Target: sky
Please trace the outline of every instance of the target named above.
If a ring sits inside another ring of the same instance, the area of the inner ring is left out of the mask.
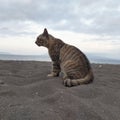
[[[54,37],[62,39],[65,43],[71,44],[77,47],[85,53],[95,54],[110,58],[120,59],[120,0],[0,0],[0,52],[5,52],[14,54],[33,55],[41,55],[47,53],[47,49],[42,47],[38,47],[35,43],[37,36],[43,32],[44,28],[48,29],[49,34],[53,35]]]

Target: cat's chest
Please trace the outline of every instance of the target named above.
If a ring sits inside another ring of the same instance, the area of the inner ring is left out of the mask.
[[[49,50],[48,50],[50,58],[53,60],[51,61],[55,61],[59,60],[59,53],[58,49],[51,49]]]
[[[60,52],[60,50],[62,46],[63,45],[59,43],[55,43],[48,49],[49,53],[50,56],[53,61],[59,60]]]

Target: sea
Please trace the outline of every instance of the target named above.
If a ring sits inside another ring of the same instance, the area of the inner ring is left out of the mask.
[[[6,54],[0,54],[0,60],[8,60],[21,61],[50,61],[50,60],[49,56],[45,55],[20,55]]]
[[[22,61],[46,61],[50,62],[51,60],[49,56],[45,54],[46,55],[20,55],[6,54],[0,54],[0,60],[7,60]],[[91,63],[95,63],[108,64],[120,64],[120,60],[116,59],[112,59],[104,57],[92,55],[87,55],[88,58]]]

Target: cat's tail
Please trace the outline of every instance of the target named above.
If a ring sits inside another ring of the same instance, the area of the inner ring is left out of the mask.
[[[74,80],[69,79],[65,79],[64,81],[64,85],[70,87],[79,85],[83,84],[87,84],[92,82],[94,78],[92,70],[89,70],[88,74],[83,78],[77,79],[72,79]]]

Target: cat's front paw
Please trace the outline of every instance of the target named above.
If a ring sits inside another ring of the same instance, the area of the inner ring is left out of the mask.
[[[46,75],[49,77],[53,77],[53,76],[52,72],[51,74]]]
[[[57,77],[59,75],[56,73],[52,73],[47,75],[49,77]]]

